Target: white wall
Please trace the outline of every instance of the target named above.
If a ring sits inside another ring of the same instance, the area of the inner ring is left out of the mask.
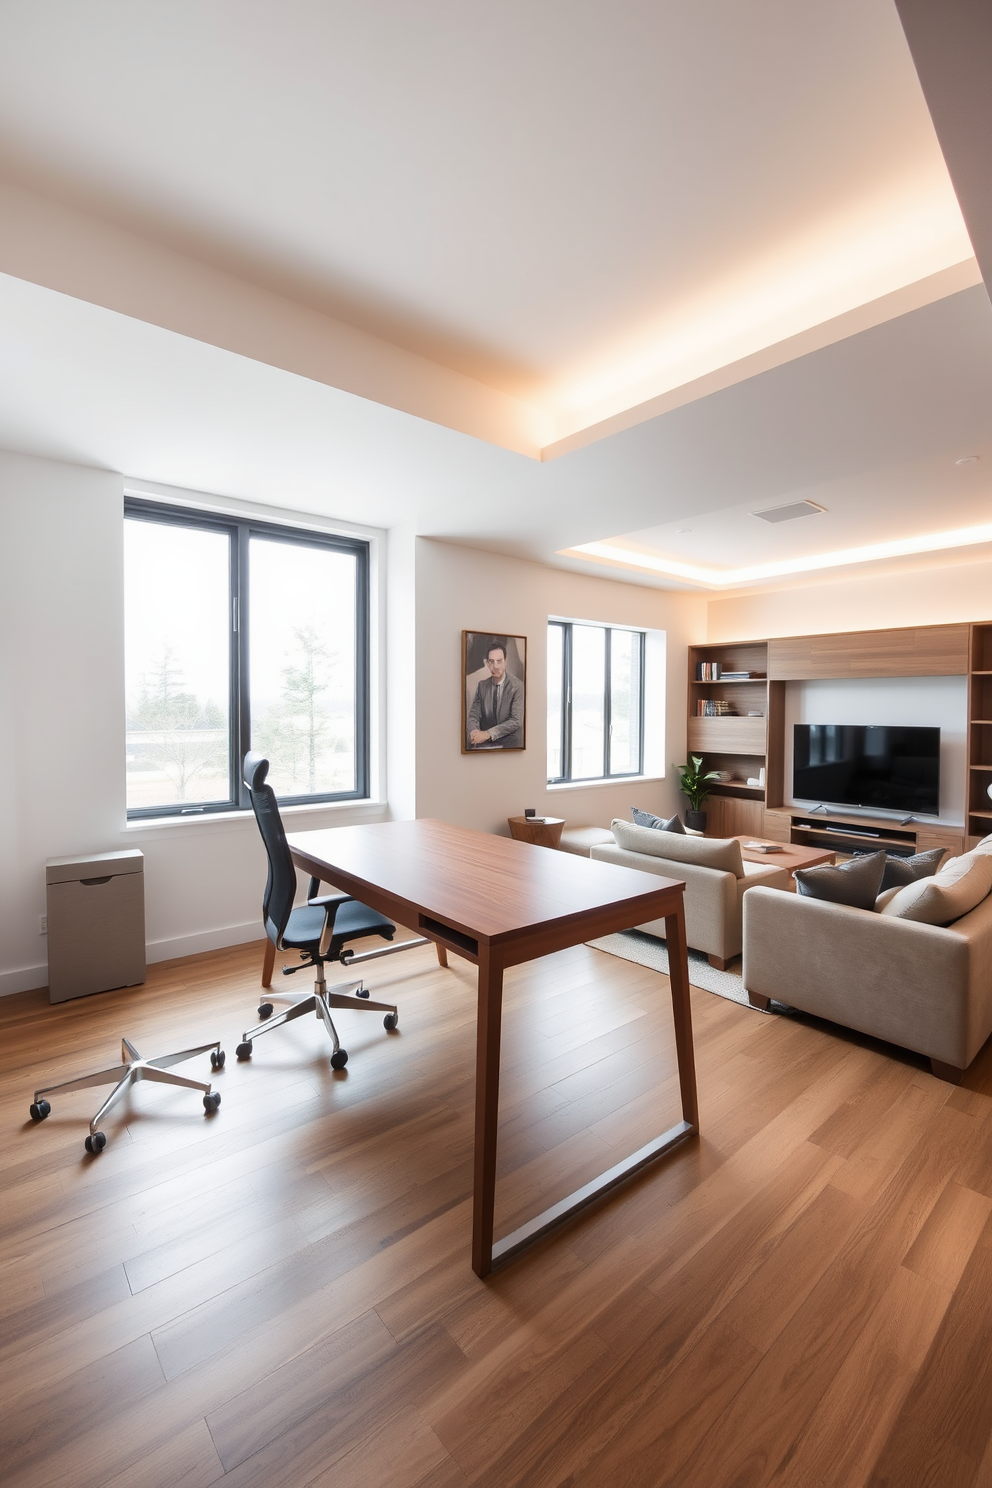
[[[835,679],[787,683],[785,713],[785,764],[786,802],[794,805],[791,789],[793,774],[793,724],[798,723],[825,723],[938,727],[941,731],[940,782],[940,820],[957,826],[963,823],[962,805],[965,797],[965,756],[967,713],[967,677],[950,676],[913,678]],[[871,815],[887,815],[876,811]]]
[[[45,909],[45,859],[54,856],[139,846],[145,854],[146,920],[149,960],[159,960],[260,938],[260,898],[266,869],[253,817],[203,818],[127,827],[124,770],[122,479],[118,474],[0,452],[0,699],[8,800],[0,819],[0,992],[15,992],[47,983],[46,946],[37,924]],[[297,829],[420,814],[505,832],[505,818],[529,805],[576,822],[605,822],[629,809],[635,788],[627,785],[548,793],[545,780],[545,639],[548,614],[665,629],[669,640],[666,760],[681,760],[685,743],[685,651],[705,630],[705,602],[415,538],[410,529],[395,529],[385,546],[386,632],[387,806],[293,808],[289,820]],[[520,755],[461,756],[459,687],[461,630],[492,623],[530,638],[528,748]],[[636,798],[650,809],[675,808],[678,799],[671,780],[636,786]]]
[[[992,619],[992,559],[986,556],[972,561],[941,560],[894,572],[863,571],[832,580],[808,575],[791,587],[709,600],[707,634],[710,640],[719,641],[969,622]]]
[[[0,818],[0,994],[47,984],[46,941],[38,932],[38,917],[45,912],[45,859],[70,853],[140,847],[145,854],[148,959],[159,960],[261,937],[260,900],[265,877],[264,856],[252,816],[126,827],[124,764],[122,478],[115,474],[0,452],[0,691],[6,803]],[[384,818],[384,806],[293,810],[292,823],[297,829]]]
[[[632,801],[654,811],[678,809],[679,799],[671,775],[665,781],[548,789],[546,774],[546,634],[549,615],[666,630],[668,637],[666,762],[681,762],[685,754],[686,647],[704,633],[706,600],[573,573],[427,539],[418,539],[416,568],[417,756],[416,814],[507,834],[506,818],[534,805],[539,814],[563,816],[571,823],[608,825],[613,815],[628,815]],[[523,752],[467,754],[461,753],[461,630],[503,631],[528,637],[527,746]]]

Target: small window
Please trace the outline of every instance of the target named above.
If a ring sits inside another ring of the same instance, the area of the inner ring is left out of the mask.
[[[368,543],[269,525],[244,522],[129,499],[125,505],[126,778],[128,818],[197,814],[248,806],[240,774],[244,756],[252,747],[270,756],[270,782],[286,803],[362,798],[368,795],[369,663]]]
[[[641,631],[551,620],[548,631],[548,783],[615,778],[643,773],[644,635]]]

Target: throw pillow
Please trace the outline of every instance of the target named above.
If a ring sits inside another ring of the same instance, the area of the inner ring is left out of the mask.
[[[947,925],[967,914],[985,899],[992,890],[992,854],[973,852],[950,860],[935,875],[902,887],[880,910],[881,914],[933,925]]]
[[[882,851],[869,854],[860,854],[838,865],[824,865],[795,871],[794,876],[799,894],[834,903],[872,911],[879,893],[885,865],[885,855]]]
[[[918,853],[909,857],[886,856],[885,864],[881,887],[881,892],[894,887],[903,886],[935,874],[942,858],[948,853],[948,848],[938,848]]]
[[[685,829],[680,817],[677,813],[668,819],[663,819],[651,813],[632,806],[632,819],[635,824],[654,829],[685,835]]]
[[[674,862],[692,864],[733,874],[737,879],[743,879],[744,873],[740,843],[735,839],[720,839],[658,831],[640,826],[621,819],[614,819],[611,826],[616,844],[622,849]]]

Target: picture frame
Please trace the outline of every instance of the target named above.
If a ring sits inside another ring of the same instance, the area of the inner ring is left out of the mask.
[[[526,746],[526,670],[527,638],[503,630],[462,630],[462,673],[461,752],[467,754],[491,754],[523,750]]]

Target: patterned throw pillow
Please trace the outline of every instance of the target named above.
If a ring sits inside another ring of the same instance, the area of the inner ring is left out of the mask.
[[[869,910],[874,909],[885,867],[885,853],[881,851],[870,854],[860,854],[838,865],[823,865],[795,871],[794,876],[799,894],[838,904]]]
[[[886,856],[885,866],[880,893],[894,887],[900,887],[935,874],[941,860],[948,852],[948,848],[936,848],[908,857]]]
[[[654,829],[685,835],[685,829],[678,813],[668,819],[663,819],[651,813],[632,807],[632,819],[635,824]]]

